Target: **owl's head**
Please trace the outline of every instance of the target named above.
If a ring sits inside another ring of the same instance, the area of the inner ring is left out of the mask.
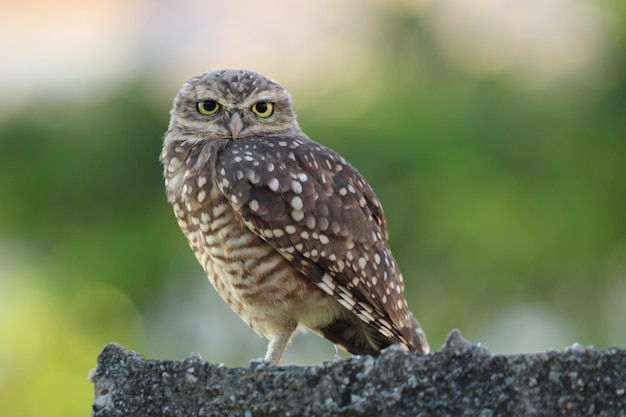
[[[236,139],[257,136],[293,134],[300,132],[293,109],[290,96],[284,88],[256,72],[238,69],[217,69],[192,78],[186,82],[174,100],[168,132],[168,136],[181,137],[194,140]]]

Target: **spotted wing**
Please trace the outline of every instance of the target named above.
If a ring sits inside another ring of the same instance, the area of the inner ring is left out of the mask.
[[[402,277],[386,243],[387,231],[381,205],[370,186],[354,167],[333,151],[306,138],[262,137],[230,141],[220,152],[215,165],[217,183],[235,210],[239,212],[248,228],[267,242],[278,251],[300,272],[364,321],[371,324],[384,336],[393,342],[403,344],[407,349],[422,351],[421,330],[408,308],[403,293]]]

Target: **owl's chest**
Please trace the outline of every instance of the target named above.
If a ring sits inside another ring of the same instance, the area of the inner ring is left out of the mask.
[[[284,290],[292,290],[292,286],[286,283],[296,272],[282,256],[263,240],[247,228],[242,219],[223,195],[212,179],[199,176],[186,178],[181,188],[181,192],[173,205],[178,222],[196,256],[214,287],[230,306],[241,316],[249,316],[255,308],[264,309],[263,305],[277,302],[270,294],[279,294]]]
[[[243,257],[241,252],[246,249],[251,249],[263,243],[257,241],[258,238],[247,229],[240,218],[221,193],[211,177],[198,175],[186,178],[182,183],[179,194],[173,204],[176,218],[192,249],[214,285],[219,288],[219,280],[233,281],[233,277],[238,277],[246,275],[244,266],[241,261]]]

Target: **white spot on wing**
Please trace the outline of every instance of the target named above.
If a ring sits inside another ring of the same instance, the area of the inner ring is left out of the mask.
[[[325,273],[321,281],[324,285],[329,291],[326,291],[330,294],[332,294],[335,290],[336,286],[334,281],[332,277],[327,273]]]
[[[293,209],[296,210],[302,210],[303,206],[303,204],[302,199],[298,196],[294,196],[296,197],[293,197],[290,203]]]
[[[272,178],[267,184],[270,189],[275,192],[278,191],[280,183],[279,182],[277,178]]]
[[[252,200],[249,202],[249,206],[252,211],[255,212],[259,209],[259,205],[257,200]]]
[[[304,212],[300,210],[292,210],[291,215],[292,219],[296,221],[301,221],[304,217]]]

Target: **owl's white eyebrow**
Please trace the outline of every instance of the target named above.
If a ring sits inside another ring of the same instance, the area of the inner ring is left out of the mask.
[[[275,96],[269,95],[263,95],[261,96],[256,98],[257,103],[258,102],[263,101],[268,101],[272,102],[275,100]]]

